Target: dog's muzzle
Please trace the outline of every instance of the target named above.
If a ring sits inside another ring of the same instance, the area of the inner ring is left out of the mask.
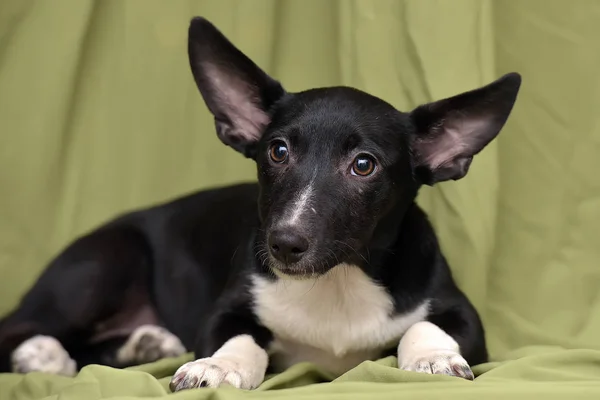
[[[276,229],[269,234],[268,241],[269,252],[273,258],[274,258],[285,266],[289,266],[299,262],[307,252],[310,246],[309,240],[303,235],[291,229]]]

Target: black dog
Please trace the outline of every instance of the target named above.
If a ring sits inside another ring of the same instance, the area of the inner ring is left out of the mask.
[[[171,382],[172,390],[228,384],[249,390],[260,385],[269,367],[275,372],[301,361],[310,361],[339,374],[366,360],[396,353],[400,369],[473,378],[470,366],[487,361],[484,331],[475,309],[456,286],[430,223],[414,201],[420,186],[464,177],[474,156],[496,137],[510,114],[522,79],[513,72],[486,86],[403,113],[382,100],[350,87],[332,87],[289,93],[237,49],[206,19],[194,18],[189,29],[189,58],[196,83],[215,120],[217,135],[226,144],[257,162],[258,184],[244,184],[199,192],[160,206],[127,214],[72,243],[53,261],[21,303],[0,325],[0,359],[4,370],[73,374],[83,365],[95,363],[121,367],[178,355],[193,349],[198,360],[182,365]]]

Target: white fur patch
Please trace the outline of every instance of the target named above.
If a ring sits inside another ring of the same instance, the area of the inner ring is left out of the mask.
[[[49,336],[37,335],[25,341],[14,350],[11,356],[12,367],[12,371],[16,373],[42,372],[59,375],[74,376],[77,372],[77,368],[76,363],[69,355],[58,340]]]
[[[304,212],[308,209],[311,202],[311,198],[313,190],[313,183],[311,180],[311,183],[303,189],[295,200],[294,205],[286,221],[282,226],[292,226],[296,225],[299,219]],[[311,209],[314,210],[314,208]]]
[[[117,362],[124,364],[142,364],[156,361],[160,359],[179,356],[185,353],[186,349],[178,338],[166,329],[162,327],[154,325],[142,325],[135,330],[130,336],[125,344],[117,351]]]
[[[274,367],[283,369],[301,361],[309,361],[335,373],[343,373],[365,360],[377,358],[386,347],[395,347],[402,336],[411,326],[428,316],[428,302],[423,303],[412,311],[402,315],[392,316],[394,306],[391,298],[385,289],[375,283],[357,267],[341,263],[325,275],[315,279],[271,281],[258,276],[253,277],[254,310],[262,323],[272,331],[276,339],[271,349]]]
[[[237,388],[250,390],[259,386],[264,379],[269,360],[268,355],[262,348],[258,346],[252,337],[248,335],[240,335],[230,339],[211,357],[196,360],[185,364],[177,370],[170,384],[172,391],[201,387],[218,387],[225,383]]]
[[[468,379],[473,379],[473,374],[468,364],[460,354],[459,346],[455,340],[445,332],[437,326],[427,321],[415,323],[402,338],[398,347],[398,364],[401,369],[418,372],[449,375],[462,377]]]

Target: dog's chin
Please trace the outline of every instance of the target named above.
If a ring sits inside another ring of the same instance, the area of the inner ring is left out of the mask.
[[[327,273],[331,268],[322,264],[324,266],[317,269],[309,265],[302,264],[302,262],[290,264],[285,264],[269,256],[268,265],[274,275],[281,279],[292,280],[304,280],[315,279]]]

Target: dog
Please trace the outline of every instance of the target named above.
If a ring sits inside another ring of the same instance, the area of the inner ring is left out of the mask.
[[[234,46],[209,20],[197,16],[190,21],[188,51],[191,70],[203,100],[214,117],[217,138],[257,164],[257,181],[213,188],[182,196],[169,202],[125,214],[76,239],[51,262],[17,308],[0,323],[0,361],[2,370],[24,373],[38,371],[72,376],[86,364],[101,364],[120,368],[193,352],[195,360],[181,365],[170,382],[171,391],[225,385],[248,390],[259,387],[268,371],[278,372],[304,360],[339,375],[365,361],[395,354],[402,370],[474,379],[471,366],[488,361],[484,327],[474,306],[456,285],[428,218],[414,201],[421,186],[464,178],[474,157],[499,134],[510,114],[520,89],[521,75],[512,72],[482,87],[402,112],[383,100],[350,87],[326,87],[291,93]]]

